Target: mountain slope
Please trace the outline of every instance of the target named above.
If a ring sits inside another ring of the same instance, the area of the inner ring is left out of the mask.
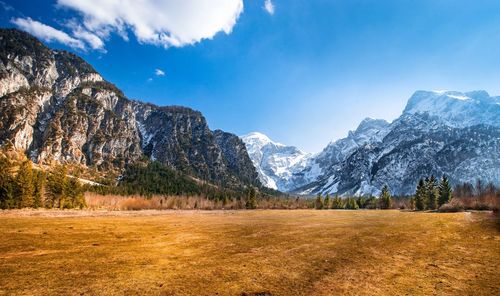
[[[370,143],[356,149],[339,163],[334,164],[316,181],[296,190],[304,194],[327,193],[337,193],[349,195],[363,195],[378,194],[381,187],[385,184],[389,185],[394,194],[412,194],[419,178],[432,174],[439,176],[446,174],[452,183],[470,182],[479,178],[486,181],[498,182],[500,178],[500,129],[491,126],[481,125],[463,128],[455,128],[445,125],[427,114],[403,115],[391,125],[391,130],[381,142]]]
[[[160,162],[187,174],[225,186],[239,186],[243,184],[259,185],[256,172],[241,142],[235,141],[236,136],[226,133],[222,134],[226,140],[219,140],[220,131],[215,133],[210,130],[202,113],[183,107],[163,107],[130,100],[116,87],[102,78],[91,66],[80,58],[68,52],[51,50],[35,38],[24,32],[12,29],[0,29],[0,144],[11,143],[17,149],[25,151],[34,162],[49,163],[53,161],[76,163],[105,170],[118,170],[145,157]],[[235,163],[234,157],[241,159]]]
[[[350,131],[347,137],[330,143],[322,151],[309,161],[309,165],[302,171],[294,174],[293,180],[296,188],[299,188],[315,182],[324,175],[330,176],[340,169],[339,164],[355,151],[365,145],[372,143],[377,143],[381,141],[389,131],[389,123],[384,120],[367,118],[363,120],[355,131]],[[335,191],[336,185],[331,180],[325,184],[325,190]]]

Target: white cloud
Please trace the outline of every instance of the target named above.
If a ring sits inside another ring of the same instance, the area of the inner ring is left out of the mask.
[[[144,0],[140,1],[134,0],[85,0],[57,0],[58,6],[72,9],[77,11],[83,16],[83,24],[86,30],[102,38],[106,38],[110,33],[114,32],[126,39],[128,29],[135,35],[139,42],[167,47],[179,47],[194,44],[204,39],[211,39],[219,32],[230,33],[243,9],[243,0]]]
[[[85,42],[89,44],[92,49],[97,49],[104,50],[104,43],[99,37],[92,33],[80,28],[79,28],[74,31],[73,30],[73,35],[78,38],[85,41]]]
[[[165,76],[165,72],[160,69],[155,69],[155,75],[158,76]]]
[[[263,9],[265,10],[271,15],[273,15],[275,11],[275,7],[273,3],[272,4],[272,0],[265,0]]]
[[[28,17],[29,18],[16,18],[11,20],[12,23],[16,25],[23,30],[47,42],[51,42],[56,41],[66,45],[73,48],[81,49],[85,49],[85,45],[82,41],[77,39],[70,36],[66,33],[44,24],[34,20]]]
[[[72,30],[73,36],[83,41],[89,45],[92,49],[96,50],[100,50],[104,52],[105,52],[104,45],[104,41],[99,37],[95,34],[88,31],[80,25],[77,21],[73,19],[67,22],[66,26]]]

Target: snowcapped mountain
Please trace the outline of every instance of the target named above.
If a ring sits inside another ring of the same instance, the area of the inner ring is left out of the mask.
[[[433,116],[437,116],[449,126],[458,127],[465,127],[479,124],[483,124],[496,126],[500,126],[500,97],[492,97],[485,91],[475,91],[463,93],[454,91],[417,91],[409,100],[403,113],[415,114],[418,113],[428,113]]]
[[[285,191],[289,191],[295,188],[293,183],[291,182],[291,178],[295,172],[302,171],[305,167],[311,155],[303,152],[297,148],[292,146],[287,146],[273,141],[263,134],[258,132],[254,132],[241,137],[246,146],[249,155],[253,163],[257,170],[261,183],[270,188]]]
[[[401,116],[391,123],[385,121],[368,118],[362,121],[356,130],[348,133],[347,137],[330,143],[321,153],[305,158],[301,166],[281,167],[281,169],[292,168],[287,171],[281,171],[281,175],[287,175],[286,182],[277,184],[279,190],[308,194],[325,193],[351,195],[376,195],[384,184],[388,184],[394,194],[413,194],[418,178],[432,174],[439,176],[445,173],[453,183],[473,181],[479,178],[485,181],[500,182],[500,97],[491,97],[486,91],[476,91],[464,93],[448,91],[417,91],[409,100]],[[251,150],[247,143],[247,150]]]
[[[304,187],[310,187],[309,190],[301,191],[302,194],[310,194],[314,187],[307,186],[316,182],[324,176],[333,176],[340,168],[340,164],[350,155],[358,149],[366,145],[380,142],[388,134],[390,124],[384,120],[367,118],[363,120],[355,131],[350,131],[347,137],[329,143],[322,151],[309,161],[309,166],[305,167],[303,171],[295,174],[293,179],[297,188]],[[329,177],[327,181],[322,188],[327,191],[337,192],[338,183],[333,182],[334,178]]]
[[[380,142],[388,134],[390,124],[384,120],[367,118],[363,120],[355,131],[350,131],[347,137],[330,143],[315,159],[315,162],[319,164],[327,162],[330,164],[338,163],[355,150],[367,144]]]
[[[322,175],[330,175],[338,169],[338,165],[349,155],[354,151],[368,143],[375,143],[381,141],[388,132],[389,123],[384,120],[367,118],[363,120],[355,131],[350,131],[347,137],[330,143],[319,153],[309,158],[306,165],[302,171],[295,171],[292,175],[290,187],[300,188],[315,183]],[[328,181],[325,185],[326,189],[335,191],[336,184]],[[308,190],[300,192],[303,194],[309,194]]]
[[[347,195],[378,195],[381,187],[387,183],[394,194],[410,194],[414,193],[416,183],[419,178],[433,174],[437,176],[445,174],[449,177],[452,183],[471,182],[479,178],[486,181],[498,182],[500,178],[500,129],[492,126],[480,125],[462,128],[451,127],[441,122],[437,117],[433,117],[426,113],[405,114],[393,122],[390,127],[390,132],[379,142],[368,143],[355,149],[339,162],[333,162],[316,181],[294,191],[304,194],[329,193],[337,193]]]

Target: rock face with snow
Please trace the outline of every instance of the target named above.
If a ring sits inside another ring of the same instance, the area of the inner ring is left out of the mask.
[[[455,92],[446,92],[418,91],[410,99],[402,115],[391,123],[381,120],[365,119],[354,132],[349,132],[347,137],[330,143],[323,151],[307,159],[302,169],[295,169],[282,173],[289,176],[285,187],[276,186],[281,190],[310,195],[321,193],[348,195],[378,195],[381,187],[387,183],[394,194],[414,194],[417,179],[433,174],[439,176],[446,174],[454,184],[479,179],[500,183],[500,97],[490,97],[484,90],[465,93]],[[251,154],[259,172],[260,162]]]
[[[457,127],[464,127],[482,124],[496,126],[500,126],[500,97],[492,97],[485,91],[475,91],[464,93],[450,91],[417,91],[409,100],[407,105],[403,113],[408,114],[427,113],[433,116],[437,116],[445,123],[450,126]]]
[[[0,29],[0,144],[11,143],[16,149],[23,150],[34,162],[47,163],[54,161],[77,163],[105,170],[118,169],[145,157],[161,162],[187,174],[209,181],[230,186],[238,186],[242,184],[259,184],[256,171],[248,157],[244,146],[235,135],[211,131],[201,113],[184,107],[163,107],[130,100],[112,84],[106,81],[87,63],[80,58],[68,52],[51,50],[29,34],[14,29]]]
[[[419,178],[432,174],[439,176],[445,174],[449,177],[452,184],[468,181],[473,181],[479,178],[486,181],[498,182],[500,175],[500,129],[492,126],[483,125],[461,128],[450,127],[438,119],[427,114],[405,114],[392,123],[390,132],[379,142],[368,143],[354,150],[341,161],[333,164],[315,181],[295,190],[304,194],[327,193],[337,193],[347,195],[378,195],[381,187],[387,183],[393,193],[402,195],[414,193],[416,184]]]
[[[295,188],[299,188],[316,182],[320,178],[325,175],[330,176],[335,174],[340,169],[340,164],[351,154],[358,149],[366,145],[381,142],[382,140],[389,131],[389,122],[382,120],[367,118],[363,120],[355,131],[350,131],[347,137],[330,143],[325,149],[310,160],[307,167],[302,171],[294,174],[293,180],[296,185]],[[336,183],[329,177],[329,181],[324,184],[326,190],[336,191]]]
[[[289,191],[294,189],[295,184],[292,179],[294,173],[302,171],[306,165],[311,155],[307,154],[292,146],[286,146],[282,144],[274,142],[264,135],[260,133],[255,132],[241,137],[246,146],[253,163],[257,170],[261,183],[267,187],[284,191]]]

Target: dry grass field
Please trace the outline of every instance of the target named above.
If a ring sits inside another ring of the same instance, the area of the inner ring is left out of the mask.
[[[67,211],[62,213],[46,211],[13,211],[0,213],[0,295],[355,295],[500,295],[500,231],[498,221],[489,213],[456,213],[450,214],[377,211],[258,210],[254,211],[182,211],[104,212]]]

